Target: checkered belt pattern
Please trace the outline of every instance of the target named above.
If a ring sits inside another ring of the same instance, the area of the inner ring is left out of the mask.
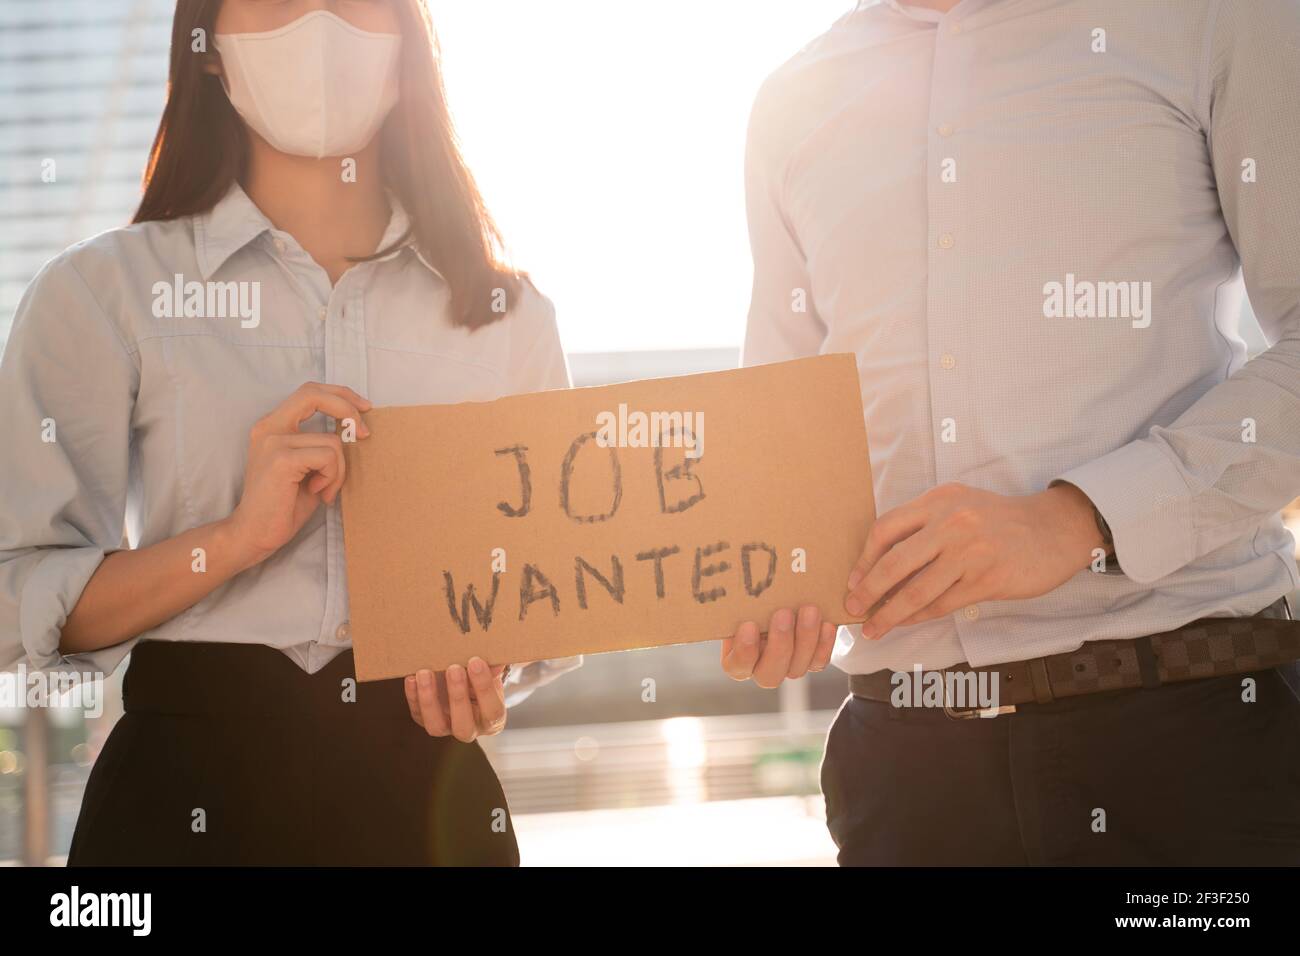
[[[979,668],[961,662],[945,670],[952,673],[987,673],[998,681],[1000,704],[1046,703],[1052,700],[1094,693],[1159,686],[1168,683],[1245,673],[1274,667],[1300,659],[1300,621],[1291,620],[1284,598],[1255,615],[1243,618],[1202,618],[1172,631],[1130,640],[1088,642],[1073,652]],[[887,702],[894,688],[893,671],[885,670],[850,677],[850,690],[856,697]]]

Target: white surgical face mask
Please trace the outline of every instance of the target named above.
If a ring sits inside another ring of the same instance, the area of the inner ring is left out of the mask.
[[[314,11],[275,31],[216,35],[215,44],[222,60],[225,87],[231,103],[246,123],[274,147],[285,153],[316,158],[351,155],[369,143],[398,99],[401,37],[393,34],[370,33],[359,29],[329,11]]]

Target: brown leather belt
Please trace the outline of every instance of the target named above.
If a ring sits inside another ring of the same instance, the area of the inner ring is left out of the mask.
[[[1157,687],[1164,684],[1257,671],[1300,660],[1300,621],[1292,620],[1285,597],[1254,615],[1240,618],[1203,618],[1168,632],[1133,639],[1087,642],[1075,651],[1034,659],[973,668],[967,662],[920,675],[937,673],[946,686],[947,675],[959,676],[971,686],[997,684],[998,713],[1014,712],[1017,704],[1039,703],[1100,692]],[[850,677],[850,691],[855,697],[888,703],[900,680],[891,669]],[[945,698],[943,708],[951,717],[993,716],[977,707],[952,707]],[[908,681],[916,679],[914,674],[903,672]]]

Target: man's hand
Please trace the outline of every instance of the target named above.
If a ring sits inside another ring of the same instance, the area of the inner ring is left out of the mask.
[[[835,624],[823,621],[821,611],[811,604],[800,608],[797,614],[789,608],[779,609],[772,615],[766,635],[760,633],[759,625],[752,621],[743,623],[732,637],[721,641],[721,663],[724,670],[733,679],[741,681],[752,678],[760,687],[775,688],[786,678],[798,678],[810,671],[821,671],[828,665],[834,645],[836,630]]]
[[[501,676],[505,666],[489,667],[481,658],[472,657],[468,668],[453,664],[446,672],[435,673],[429,670],[421,670],[405,679],[404,688],[412,719],[431,736],[445,737],[450,734],[466,744],[481,736],[489,736],[500,732],[506,724],[507,713]]]
[[[869,534],[864,551],[849,578],[845,609],[854,616],[864,614],[885,599],[863,625],[863,638],[878,639],[892,628],[937,618],[982,601],[1032,598],[1052,590],[1089,565],[1103,543],[1090,500],[1074,485],[1062,484],[1030,496],[1006,496],[949,483],[879,517]]]

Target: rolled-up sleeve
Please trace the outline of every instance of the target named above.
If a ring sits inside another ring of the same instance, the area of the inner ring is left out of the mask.
[[[534,690],[581,666],[584,658],[580,655],[570,657],[537,661],[512,667],[504,682],[505,702],[508,707],[516,706],[532,694]]]
[[[125,644],[67,657],[59,652],[61,629],[106,553],[121,548],[129,470],[131,417],[139,379],[138,357],[102,310],[72,259],[75,249],[50,262],[33,281],[20,302],[0,368],[0,444],[7,460],[0,470],[0,669],[25,663],[28,668],[110,673],[128,652]]]
[[[1210,152],[1223,215],[1240,258],[1251,303],[1270,347],[1202,397],[1168,427],[1153,427],[1146,436],[1058,477],[1087,493],[1112,529],[1117,558],[1127,576],[1143,584],[1157,580],[1217,548],[1251,533],[1300,493],[1300,4],[1278,0],[1227,0],[1215,8],[1205,73]]]

